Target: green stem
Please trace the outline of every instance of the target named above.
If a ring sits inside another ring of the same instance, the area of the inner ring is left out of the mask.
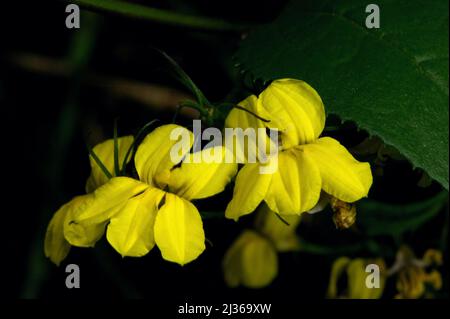
[[[160,9],[143,6],[138,4],[115,0],[71,0],[72,3],[78,4],[87,8],[111,12],[127,16],[146,20],[158,23],[182,27],[188,27],[198,29],[220,31],[239,31],[247,28],[250,26],[232,23],[221,20],[178,13]]]
[[[90,155],[94,160],[99,167],[108,179],[111,179],[113,176],[109,171],[104,165],[103,163],[96,154],[92,148],[88,145],[87,144],[87,148]],[[117,173],[116,176],[118,176]]]

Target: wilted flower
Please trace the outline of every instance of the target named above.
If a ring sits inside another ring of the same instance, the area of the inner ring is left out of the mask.
[[[361,258],[351,259],[347,257],[340,257],[333,262],[327,293],[328,298],[364,299],[379,299],[383,293],[386,279],[385,264],[382,258],[372,259],[363,259]],[[365,271],[368,264],[374,264],[378,266],[380,271],[379,287],[373,287],[367,285],[368,272]],[[345,285],[341,288],[338,283],[342,277],[346,278]]]
[[[389,275],[396,275],[396,286],[398,293],[394,298],[401,299],[417,299],[426,296],[427,290],[431,293],[440,290],[442,287],[442,277],[440,273],[436,268],[442,265],[442,254],[440,251],[433,249],[428,249],[424,254],[423,259],[418,259],[410,248],[406,246],[402,246],[397,253],[395,264],[388,271]]]

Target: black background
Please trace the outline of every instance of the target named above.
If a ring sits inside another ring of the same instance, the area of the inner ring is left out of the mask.
[[[75,91],[70,77],[31,71],[18,64],[17,59],[25,53],[48,57],[54,61],[64,61],[68,54],[71,40],[77,31],[65,28],[65,1],[23,1],[0,5],[0,99],[2,138],[2,200],[0,209],[2,241],[2,293],[7,298],[38,298],[64,300],[82,299],[87,300],[130,298],[147,298],[156,303],[184,303],[201,304],[229,302],[296,302],[324,297],[329,277],[330,265],[335,256],[319,256],[299,253],[280,255],[280,274],[271,286],[262,290],[227,289],[222,278],[221,261],[225,251],[249,220],[237,225],[233,221],[214,219],[205,221],[206,236],[213,244],[194,262],[183,267],[164,261],[156,248],[143,258],[122,258],[102,239],[95,249],[74,249],[59,268],[44,257],[42,248],[46,225],[56,209],[72,197],[84,193],[84,184],[90,171],[85,143],[96,139],[93,127],[101,129],[101,136],[111,138],[114,118],[119,118],[120,134],[134,133],[141,126],[154,118],[169,122],[174,112],[153,109],[136,101],[111,94],[110,90],[82,83]],[[184,28],[165,26],[107,14],[98,17],[99,30],[87,68],[89,72],[170,86],[182,90],[181,86],[163,71],[152,47],[164,50],[178,61],[211,101],[224,100],[232,90],[241,85],[231,57],[242,35],[230,32],[200,32]],[[284,1],[265,1],[251,2],[215,1],[213,6],[207,1],[196,1],[190,6],[178,1],[152,1],[150,5],[246,23],[262,23],[274,20]],[[413,198],[424,198],[440,189],[436,184],[426,191],[413,186],[418,178],[406,163],[391,163],[383,181],[376,181],[372,196],[391,201],[405,202]],[[312,218],[308,228],[303,230],[306,237],[325,238],[342,238],[333,240],[355,240],[347,233],[340,234],[335,230],[328,212]],[[446,221],[438,218],[420,232],[411,236],[410,240],[420,252],[428,247],[427,239],[433,237],[435,226]],[[81,270],[81,288],[68,290],[65,286],[65,264],[77,263]],[[198,207],[208,209],[225,206],[229,189],[226,194],[198,203]],[[69,124],[60,124],[69,103],[75,103]],[[341,137],[352,144],[354,129],[350,126],[349,131]],[[61,145],[61,131],[70,134]],[[363,132],[356,137],[359,142],[364,136]]]

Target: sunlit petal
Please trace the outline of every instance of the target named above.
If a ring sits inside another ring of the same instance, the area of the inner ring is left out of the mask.
[[[257,163],[250,163],[243,166],[238,173],[236,179],[232,199],[227,206],[225,214],[227,218],[233,219],[237,221],[239,217],[253,212],[263,200],[266,195],[272,176],[272,174],[261,174],[260,169],[261,165]]]
[[[66,219],[67,212],[70,208],[71,205],[77,201],[77,197],[71,201],[63,205],[53,216],[47,228],[45,237],[44,248],[45,256],[49,258],[54,263],[59,266],[60,262],[65,259],[69,252],[71,246],[64,237],[63,228],[65,217]]]
[[[114,139],[109,139],[97,145],[93,148],[94,152],[105,167],[113,176],[115,176],[114,163]],[[86,192],[89,193],[107,182],[108,178],[93,158],[89,155],[91,169],[91,173],[86,183]],[[134,140],[133,136],[125,136],[117,139],[118,145],[118,149],[119,169],[122,169],[122,165],[124,161],[126,155]],[[127,163],[130,161],[131,157],[127,158]]]
[[[148,134],[139,146],[135,156],[135,164],[140,180],[150,185],[158,186],[163,189],[166,185],[158,185],[157,177],[161,174],[165,176],[169,173],[171,168],[178,164],[181,160],[189,151],[193,143],[194,139],[193,133],[186,129],[178,125],[171,124],[161,126],[157,128],[152,132]],[[173,157],[177,157],[179,159],[175,162]],[[173,156],[175,152],[177,156]]]
[[[259,101],[267,112],[270,113],[270,119],[274,127],[278,127],[282,133],[281,136],[283,147],[288,148],[300,144],[309,143],[317,139],[323,130],[325,123],[325,114],[323,102],[318,94],[313,88],[303,81],[292,79],[280,79],[272,82],[259,96]]]
[[[225,155],[226,149],[220,145],[209,149],[203,150],[198,154],[187,154],[187,161],[182,163],[181,166],[171,171],[168,183],[170,192],[174,193],[188,200],[193,199],[207,198],[223,191],[225,187],[235,175],[237,171],[237,163],[225,163]],[[218,155],[218,162],[212,162],[212,158],[205,157],[214,157],[216,151]],[[203,158],[200,163],[193,162],[197,155]]]
[[[338,141],[328,137],[318,139],[315,143],[299,146],[298,149],[304,152],[304,156],[312,160],[319,169],[322,180],[322,187],[325,192],[345,202],[351,203],[356,201],[367,195],[372,184],[372,175],[369,163],[358,162]]]
[[[251,95],[239,103],[237,104],[241,107],[249,111],[249,112],[237,108],[233,108],[228,115],[225,122],[225,127],[234,128],[238,127],[243,129],[250,128],[266,127],[266,122],[264,122],[260,119],[254,116],[254,114],[261,118],[268,120],[269,113],[258,103],[258,99],[255,95]]]
[[[150,187],[145,192],[130,199],[126,203],[120,210],[120,212],[111,217],[107,230],[107,240],[114,248],[118,252],[123,256],[141,257],[148,253],[153,247],[155,243],[153,230],[158,207],[165,193],[159,189]]]
[[[156,217],[154,228],[155,241],[164,259],[170,261],[183,265],[197,258],[205,250],[205,237],[203,229],[203,224],[199,212],[193,204],[186,200],[173,194],[166,193],[165,200]]]
[[[258,157],[260,153],[269,154],[276,146],[277,140],[272,141],[267,134],[266,128],[271,128],[272,124],[269,119],[269,114],[260,104],[256,96],[252,95],[239,103],[239,106],[247,111],[237,108],[232,109],[228,115],[225,122],[225,144],[233,153],[239,163],[254,162]],[[260,119],[269,120],[268,123]]]
[[[126,201],[147,189],[148,185],[127,177],[114,177],[105,184],[98,188],[92,193],[82,196],[83,200],[73,205],[67,214],[64,224],[64,234],[66,239],[74,246],[88,247],[94,245],[87,234],[90,227],[104,227],[104,224],[126,204]]]
[[[321,177],[318,169],[311,159],[305,156],[303,152],[296,150],[290,150],[279,153],[278,158],[278,170],[273,175],[265,200],[270,209],[280,214],[299,214],[309,210],[315,206],[319,200],[321,189]]]

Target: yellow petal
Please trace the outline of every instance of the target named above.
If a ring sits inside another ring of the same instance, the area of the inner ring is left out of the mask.
[[[424,281],[428,284],[432,286],[434,290],[438,290],[442,289],[443,282],[442,277],[442,276],[439,271],[435,270],[432,270],[432,271],[424,276]]]
[[[424,263],[425,263],[428,265],[432,265],[441,266],[443,263],[443,256],[441,251],[434,249],[427,249],[422,259]]]
[[[283,215],[279,217],[266,205],[262,205],[258,210],[258,214],[255,223],[255,228],[269,238],[276,247],[277,251],[281,252],[294,251],[300,249],[300,243],[296,233],[296,229],[300,222],[301,217],[296,215]],[[280,217],[289,224],[289,225],[280,220]]]
[[[278,257],[275,248],[268,240],[261,236],[258,236],[253,240],[244,248],[243,257],[243,264],[242,268],[243,272],[242,278],[242,282],[244,286],[252,288],[260,288],[269,285],[276,277],[278,273]]]
[[[114,177],[105,184],[98,188],[92,193],[82,196],[83,200],[76,204],[68,211],[64,226],[64,235],[71,245],[82,247],[90,247],[95,243],[89,235],[91,227],[104,227],[105,223],[109,221],[109,218],[119,211],[125,205],[128,200],[147,189],[148,185],[127,177]]]
[[[93,148],[94,152],[103,164],[113,176],[115,176],[114,163],[114,139],[109,139],[97,145]],[[88,179],[86,185],[86,192],[89,193],[107,182],[108,178],[92,157],[93,156],[89,156],[91,169],[91,174]],[[121,137],[117,139],[118,145],[118,156],[120,168],[121,169],[126,155],[134,140],[133,136],[127,136]],[[131,156],[127,160],[127,164],[131,158]]]
[[[273,126],[278,127],[282,133],[281,138],[283,147],[288,148],[300,144],[309,143],[317,139],[323,130],[325,123],[325,114],[323,102],[318,94],[313,88],[303,81],[292,79],[280,79],[272,82],[259,96],[259,101],[269,114]]]
[[[278,271],[278,256],[272,244],[266,239],[255,232],[250,230],[245,230],[232,245],[227,252],[224,258],[223,264],[224,278],[228,286],[233,287],[241,285],[251,288],[260,288],[269,285],[277,275]]]
[[[71,245],[64,235],[64,226],[70,213],[75,210],[78,206],[83,205],[86,200],[88,200],[89,195],[85,195],[81,196],[77,196],[60,208],[55,214],[50,222],[46,232],[44,248],[45,255],[51,259],[55,264],[59,265],[62,260],[66,257],[69,252]],[[105,223],[99,223],[101,224],[89,225],[83,228],[83,241],[88,244],[76,246],[93,246],[103,235],[105,228]],[[73,241],[77,244],[80,242]]]
[[[261,165],[257,163],[250,163],[244,165],[238,173],[236,179],[232,199],[227,206],[225,214],[227,218],[233,219],[237,221],[239,217],[253,212],[263,200],[266,195],[272,176],[271,174],[261,174],[260,169]]]
[[[233,108],[228,115],[225,121],[225,127],[234,128],[238,127],[243,129],[250,128],[266,127],[266,122],[264,122],[253,115],[254,114],[264,119],[268,120],[269,113],[258,103],[258,99],[255,95],[251,95],[239,103],[237,104],[241,107],[249,111],[249,112],[236,108]]]
[[[193,143],[194,139],[192,132],[178,125],[171,124],[161,126],[156,129],[145,137],[143,141],[139,146],[135,156],[135,164],[140,180],[150,185],[158,186],[159,188],[163,188],[167,185],[159,185],[157,178],[159,174],[167,175],[174,166],[180,163],[182,158],[188,153]],[[171,151],[175,152],[178,158],[174,163],[174,159]]]
[[[223,259],[222,265],[224,280],[228,287],[234,288],[239,286],[241,284],[242,268],[241,256],[243,247],[247,244],[249,239],[252,236],[244,235],[246,231],[239,235],[226,252]]]
[[[156,244],[160,250],[164,259],[170,261],[183,265],[197,258],[205,250],[205,238],[202,221],[199,212],[193,204],[186,200],[170,193],[166,193],[165,200],[156,217],[154,229],[155,240]]]
[[[380,275],[380,288],[373,288],[367,287],[366,282],[367,276],[370,274],[365,271],[367,265],[373,263],[373,261],[365,260],[360,258],[352,259],[347,268],[348,286],[348,297],[351,299],[376,299],[380,298],[383,291],[384,286],[384,282],[382,276]]]
[[[299,214],[313,208],[317,203],[320,197],[321,187],[321,179],[319,171],[314,163],[300,150],[291,150],[278,153],[278,170],[273,175],[265,200],[270,209],[280,214]]]
[[[397,276],[397,280],[396,285],[397,289],[402,297],[406,299],[418,299],[424,294],[425,290],[425,281],[424,283],[425,275],[425,271],[421,268],[417,266],[413,265],[412,266],[408,266],[401,270]]]
[[[111,218],[107,230],[107,240],[114,248],[118,252],[123,256],[140,257],[145,255],[152,249],[155,244],[153,230],[159,203],[164,196],[164,192],[156,188],[150,187],[143,193],[128,200],[123,208]]]
[[[67,212],[70,208],[71,205],[77,201],[77,197],[71,201],[65,204],[55,213],[50,222],[47,228],[44,244],[44,250],[45,256],[49,258],[54,263],[59,266],[60,262],[66,258],[70,250],[70,245],[64,237],[63,228],[64,221],[66,217]]]
[[[217,152],[220,163],[212,162],[208,163],[203,160],[199,163],[194,163],[194,159],[197,155],[192,153],[187,155],[187,162],[183,162],[180,167],[173,170],[170,174],[168,184],[170,192],[175,194],[188,200],[206,198],[214,195],[223,191],[225,187],[235,175],[237,171],[237,163],[225,163],[225,155],[226,149],[221,146],[217,146],[210,149],[202,150],[200,153],[203,159],[207,155],[215,156],[211,153]]]
[[[338,141],[328,137],[318,139],[315,143],[299,146],[298,149],[303,150],[305,156],[311,159],[319,169],[322,180],[322,187],[325,192],[345,202],[352,203],[366,196],[372,184],[372,175],[369,163],[358,162]]]
[[[327,298],[331,298],[332,299],[340,297],[338,294],[338,283],[339,279],[348,266],[351,260],[347,257],[340,257],[334,261],[332,267],[328,286],[327,293]]]
[[[265,122],[258,118],[254,114],[269,121],[269,114],[260,104],[256,96],[252,95],[237,104],[249,112],[237,108],[233,108],[228,115],[225,121],[225,142],[227,146],[233,153],[239,163],[245,163],[250,159],[254,159],[258,158],[260,152],[270,153],[271,144],[278,141],[272,142],[266,132],[265,128],[272,128],[271,122]],[[263,128],[259,132],[257,128]],[[272,144],[272,150],[276,149]],[[255,160],[250,160],[250,162],[255,162]],[[261,132],[262,136],[258,137]]]

